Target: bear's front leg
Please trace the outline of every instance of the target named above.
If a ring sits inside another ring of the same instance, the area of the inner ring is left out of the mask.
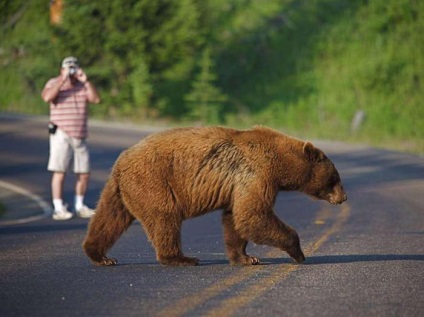
[[[259,258],[252,256],[247,255],[246,248],[248,241],[241,238],[234,228],[234,221],[233,216],[231,211],[224,211],[222,215],[222,222],[224,230],[224,239],[226,247],[227,255],[229,259],[231,264],[236,265],[255,265],[260,263]]]
[[[273,201],[272,197],[267,199],[261,199],[261,194],[254,190],[249,193],[247,191],[235,198],[235,202],[233,206],[233,216],[235,229],[242,239],[253,241],[257,244],[263,244],[279,248],[288,253],[297,263],[301,263],[306,259],[300,246],[299,238],[295,230],[281,221],[274,213],[272,209],[272,205]]]
[[[155,249],[156,251],[157,259],[162,265],[183,266],[193,266],[198,265],[199,261],[197,258],[184,256],[181,250],[181,220],[177,219],[173,219],[170,217],[157,217],[154,227],[154,234],[150,235]]]

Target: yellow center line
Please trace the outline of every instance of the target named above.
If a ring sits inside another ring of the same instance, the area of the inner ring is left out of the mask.
[[[194,309],[201,304],[214,297],[218,295],[225,290],[250,278],[261,267],[257,266],[251,266],[253,267],[248,267],[249,271],[240,271],[232,276],[226,278],[215,283],[203,290],[198,293],[186,297],[181,299],[175,303],[158,312],[155,316],[162,317],[172,317],[181,316],[186,313]]]
[[[328,219],[330,219],[333,215],[333,211],[329,208],[322,208],[317,214],[314,223],[318,225],[324,225]]]
[[[341,212],[337,215],[334,223],[328,230],[324,231],[324,232],[318,240],[314,242],[311,246],[306,249],[306,255],[310,256],[311,255],[320,247],[327,241],[330,236],[340,231],[345,223],[346,223],[350,215],[350,206],[346,203],[345,202],[342,206]]]
[[[158,312],[155,316],[172,317],[181,316],[220,294],[222,292],[250,278],[260,270],[263,270],[264,266],[255,266],[249,267],[229,277],[219,281],[199,292],[181,299]],[[222,301],[220,306],[210,311],[206,316],[231,316],[236,310],[250,302],[265,292],[273,285],[279,282],[288,276],[288,274],[298,269],[301,266],[294,264],[278,266],[271,275],[260,280],[258,284],[251,285],[246,289],[227,299]],[[347,220],[350,214],[350,208],[346,203],[342,206],[342,210],[337,216],[333,225],[327,230],[310,246],[305,249],[305,255],[309,256],[315,252],[320,246],[326,242],[331,235],[339,231]],[[276,254],[274,250],[264,256],[272,256]],[[321,214],[325,215],[325,219],[330,216],[324,210]]]

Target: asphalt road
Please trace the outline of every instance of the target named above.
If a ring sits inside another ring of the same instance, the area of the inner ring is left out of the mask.
[[[424,316],[424,159],[416,156],[339,143],[316,142],[338,166],[349,199],[345,204],[335,207],[324,202],[314,201],[299,193],[280,193],[275,208],[277,215],[298,230],[307,259],[305,264],[297,265],[286,255],[270,247],[249,245],[248,252],[261,258],[262,265],[249,267],[233,267],[228,264],[224,251],[219,211],[186,222],[183,227],[183,247],[186,254],[200,258],[201,264],[196,267],[164,267],[156,262],[154,252],[138,223],[134,223],[108,254],[120,261],[116,267],[93,267],[84,255],[81,247],[88,221],[79,219],[58,223],[48,218],[28,223],[0,227],[0,316]],[[48,151],[46,119],[0,117],[0,180],[12,183],[50,201],[50,175],[45,170]],[[89,206],[95,204],[112,164],[122,150],[147,135],[142,129],[92,124],[89,142],[92,150],[92,179],[87,198]],[[69,174],[65,191],[65,198],[71,203],[74,177]]]

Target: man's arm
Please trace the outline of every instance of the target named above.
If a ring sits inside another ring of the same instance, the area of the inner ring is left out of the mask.
[[[93,84],[89,81],[87,76],[83,70],[82,68],[79,68],[76,74],[76,78],[82,83],[83,83],[85,88],[87,92],[87,100],[91,103],[93,103],[97,104],[101,101],[96,89],[95,88]]]
[[[43,100],[48,103],[52,102],[57,96],[59,92],[61,87],[65,82],[67,78],[62,76],[59,76],[53,85],[46,85],[41,94]]]
[[[90,103],[94,103],[96,104],[100,103],[101,100],[94,86],[87,80],[84,85],[87,91],[87,99]]]

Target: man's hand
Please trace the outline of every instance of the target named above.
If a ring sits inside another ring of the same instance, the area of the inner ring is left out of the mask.
[[[69,78],[70,74],[69,76],[69,68],[63,68],[61,71],[60,75],[61,81],[60,81],[62,84],[66,82]]]
[[[85,83],[86,83],[88,79],[86,74],[85,73],[82,69],[83,68],[78,68],[78,69],[75,75],[75,78],[79,81],[84,84]]]

